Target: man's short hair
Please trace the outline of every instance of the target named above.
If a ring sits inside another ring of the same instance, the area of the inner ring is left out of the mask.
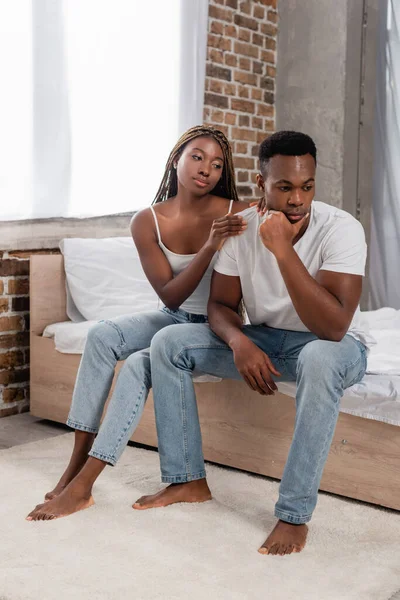
[[[293,131],[278,131],[263,141],[260,146],[259,153],[260,169],[262,170],[267,166],[270,159],[275,155],[296,156],[301,156],[307,154],[312,154],[316,164],[317,161],[316,156],[317,152],[315,144],[311,137],[304,133]]]

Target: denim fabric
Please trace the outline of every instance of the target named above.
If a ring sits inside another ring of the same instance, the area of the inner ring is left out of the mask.
[[[78,374],[67,424],[72,428],[97,434],[90,455],[113,465],[117,462],[141,417],[151,384],[151,377],[149,347],[154,334],[170,325],[186,323],[207,323],[207,316],[188,313],[179,309],[173,311],[165,307],[162,310],[119,317],[114,319],[100,322],[92,327],[89,331]],[[100,421],[113,379],[116,365],[119,360],[126,360],[119,374],[103,421],[100,427]]]
[[[348,334],[339,342],[323,341],[310,332],[297,332],[250,325],[244,327],[244,333],[267,354],[282,376],[274,380],[297,381],[295,431],[280,486],[279,499],[274,513],[281,520],[297,524],[308,522],[316,505],[318,489],[337,421],[340,402],[344,389],[362,380],[366,367],[366,347]],[[233,354],[229,347],[205,325],[190,324],[182,327],[169,326],[156,334],[151,341],[150,356],[153,367],[152,380],[162,477],[163,482],[176,483],[185,482],[205,477],[200,428],[192,377],[194,371],[231,379],[242,379],[233,361]]]

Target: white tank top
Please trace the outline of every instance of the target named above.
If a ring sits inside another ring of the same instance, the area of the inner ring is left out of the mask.
[[[197,287],[194,291],[179,308],[193,314],[207,315],[207,305],[209,296],[211,279],[213,268],[218,256],[218,253],[215,254]],[[197,254],[178,254],[171,251],[164,245],[161,238],[159,226],[156,214],[152,205],[150,207],[154,218],[158,239],[158,243],[165,255],[171,267],[172,271],[175,277],[188,266]],[[228,212],[231,212],[233,200],[231,200]]]

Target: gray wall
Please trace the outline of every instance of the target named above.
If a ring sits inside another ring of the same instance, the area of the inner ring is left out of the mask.
[[[281,0],[279,4],[279,21],[276,110],[277,129],[296,129],[308,133],[315,140],[318,150],[318,160],[317,199],[342,208],[360,220],[364,227],[369,241],[372,188],[373,122],[375,91],[377,20],[379,0]],[[364,297],[368,292],[368,281],[364,286]]]

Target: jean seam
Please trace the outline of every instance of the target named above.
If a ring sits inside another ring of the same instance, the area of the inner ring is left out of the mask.
[[[188,452],[187,427],[187,417],[186,406],[183,381],[182,372],[180,372],[180,386],[181,406],[183,437],[184,448],[184,452],[186,471],[187,476],[190,477],[189,459]]]
[[[117,460],[114,456],[106,455],[102,453],[95,450],[90,450],[89,452],[89,456],[91,456],[109,464],[113,466],[116,464]]]
[[[71,427],[71,428],[80,430],[85,431],[96,434],[98,433],[98,429],[90,427],[72,419],[68,418],[66,424]]]
[[[210,344],[202,344],[200,345],[190,345],[184,346],[184,348],[180,350],[177,354],[173,356],[172,361],[175,364],[187,350],[207,349],[212,350],[224,349],[225,350],[230,350],[229,346],[226,344],[221,344],[213,346],[210,346]]]
[[[141,398],[143,397],[143,393],[146,388],[143,384],[142,387],[139,393],[137,401],[127,422],[127,424],[124,428],[116,443],[116,444],[113,450],[113,455],[115,456],[120,445],[122,440],[133,421],[137,413],[137,410],[139,406]]]

